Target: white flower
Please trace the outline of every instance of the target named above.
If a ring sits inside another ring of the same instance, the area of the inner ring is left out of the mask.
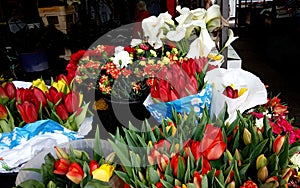
[[[115,56],[113,60],[114,65],[115,64],[117,68],[120,68],[127,67],[128,64],[131,63],[132,59],[127,51],[122,51],[116,54],[115,55]]]
[[[255,126],[260,129],[262,129],[264,124],[264,118],[258,118],[260,119],[256,118],[255,121]]]
[[[202,30],[199,37],[194,40],[190,46],[189,53],[188,51],[187,57],[191,58],[200,57],[207,57],[207,56],[210,52],[215,46],[215,44],[213,40],[211,38],[207,30],[206,29],[202,29]]]
[[[132,39],[131,43],[129,44],[133,47],[135,47],[141,44],[142,42],[142,40],[140,39]]]
[[[122,51],[124,51],[124,47],[122,46],[118,46],[114,48],[116,49],[115,50],[114,55],[117,56],[115,55]]]
[[[221,17],[220,6],[215,4],[213,5],[207,9],[206,14],[205,22],[207,26],[208,31],[211,32],[217,28],[221,27]]]
[[[234,37],[234,34],[232,30],[230,29],[228,29],[228,39],[225,44],[223,48],[225,48],[229,46],[232,42],[238,38],[239,37]]]
[[[165,12],[167,13],[161,13],[158,17],[152,16],[151,16],[147,18],[142,21],[142,26],[144,33],[145,36],[148,37],[148,43],[156,49],[161,48],[163,43],[162,43],[161,39],[166,37],[165,36],[164,33],[164,29],[169,30],[169,28],[168,24],[172,24],[172,17],[169,13]]]
[[[290,160],[291,160],[291,162],[296,166],[297,172],[300,167],[300,153],[297,153],[293,155]]]
[[[211,106],[210,111],[211,117],[217,117],[224,106],[227,102],[229,116],[228,120],[230,123],[236,118],[238,109],[242,114],[246,110],[254,107],[260,105],[267,103],[267,91],[263,83],[260,78],[249,72],[242,69],[230,69],[218,68],[207,72],[204,79],[209,83],[215,86],[213,92]],[[244,94],[239,97],[235,99],[231,99],[222,94],[224,87],[229,85],[234,84],[238,89],[244,87],[248,89]]]
[[[166,36],[169,40],[177,42],[181,40],[185,37],[186,32],[186,28],[179,26],[177,26],[175,31],[169,31]]]

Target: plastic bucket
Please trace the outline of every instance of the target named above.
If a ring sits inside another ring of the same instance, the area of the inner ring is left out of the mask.
[[[49,68],[48,64],[48,60],[46,52],[33,52],[31,53],[20,53],[20,57],[24,71],[27,72],[32,72],[43,71]]]

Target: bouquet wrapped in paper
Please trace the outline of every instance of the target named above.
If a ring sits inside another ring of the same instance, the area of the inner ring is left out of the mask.
[[[153,83],[150,88],[150,94],[146,100],[145,100],[144,104],[153,117],[159,122],[162,122],[162,120],[168,118],[172,118],[173,111],[176,110],[178,113],[183,115],[188,113],[193,110],[200,116],[202,112],[205,107],[209,108],[211,101],[212,89],[211,84],[205,83],[203,79],[206,71],[209,65],[210,70],[217,67],[208,64],[208,58],[200,58],[198,59],[186,58],[181,61],[176,62],[167,67],[164,67],[153,79]]]
[[[227,122],[232,122],[236,118],[238,109],[242,113],[246,110],[254,107],[257,105],[265,104],[267,101],[267,91],[264,85],[258,77],[251,73],[242,69],[228,69],[220,68],[207,72],[205,80],[213,85],[212,98],[210,113],[211,118],[214,120],[221,111],[225,104],[227,105],[227,111],[229,115]]]

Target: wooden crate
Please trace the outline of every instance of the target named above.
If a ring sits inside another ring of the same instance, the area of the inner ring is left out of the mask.
[[[51,6],[53,7],[48,7],[38,8],[39,14],[39,15],[42,19],[45,26],[47,26],[50,24],[54,24],[56,28],[66,34],[69,30],[71,25],[75,23],[75,7],[73,6],[67,6],[69,7],[61,6]]]

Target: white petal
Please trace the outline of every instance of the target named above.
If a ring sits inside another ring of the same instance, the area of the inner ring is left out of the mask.
[[[207,9],[206,16],[206,23],[207,23],[216,18],[222,19],[221,18],[220,6],[216,4],[213,5]]]
[[[186,31],[187,30],[183,27],[178,27],[177,26],[176,31],[170,31],[168,32],[166,37],[170,40],[173,41],[177,42],[181,40],[185,37]]]
[[[228,47],[232,42],[238,38],[239,37],[234,37],[234,33],[233,33],[232,29],[228,29],[228,39],[225,44],[223,48],[226,47]]]
[[[133,47],[135,47],[142,43],[142,40],[140,39],[132,39],[131,43],[129,44]]]

